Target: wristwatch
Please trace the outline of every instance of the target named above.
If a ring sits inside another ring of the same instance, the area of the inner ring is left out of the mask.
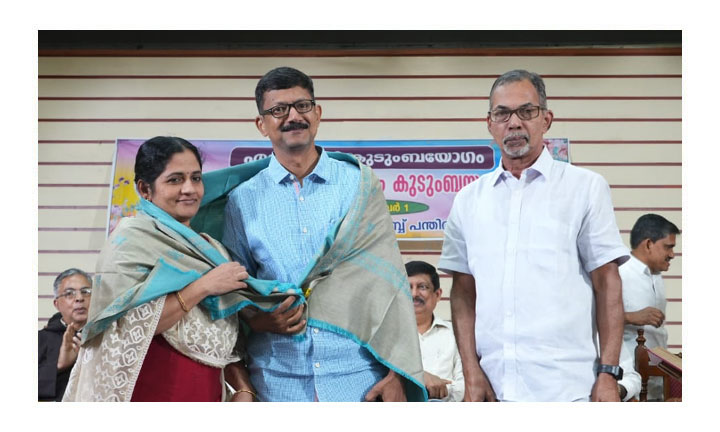
[[[607,373],[614,377],[618,381],[622,379],[623,375],[623,370],[620,366],[616,365],[612,365],[600,364],[597,369],[597,374],[603,373]]]

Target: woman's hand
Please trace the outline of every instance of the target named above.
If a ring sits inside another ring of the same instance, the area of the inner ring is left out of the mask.
[[[249,276],[244,266],[236,262],[228,262],[220,265],[209,271],[201,277],[177,292],[167,295],[161,316],[154,334],[160,334],[179,321],[185,313],[194,307],[207,296],[223,294],[234,290],[247,288],[247,284],[243,282]],[[178,300],[183,298],[183,304]]]
[[[249,277],[245,267],[236,262],[228,262],[220,265],[209,271],[199,279],[196,282],[203,287],[206,295],[220,295],[234,290],[247,288],[247,284],[243,281]]]
[[[231,396],[230,402],[254,402],[255,398],[254,398],[253,394],[243,391],[244,392],[238,391]]]
[[[255,398],[255,394],[252,386],[246,366],[241,362],[237,362],[226,365],[224,369],[224,374],[225,380],[229,383],[232,388],[243,389],[235,392],[230,399],[231,402],[253,402]]]

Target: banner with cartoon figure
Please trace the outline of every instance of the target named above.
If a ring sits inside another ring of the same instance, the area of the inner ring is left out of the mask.
[[[497,145],[491,140],[411,140],[407,141],[317,141],[326,151],[339,151],[353,154],[363,163],[373,168],[382,185],[398,239],[417,240],[442,239],[442,234],[455,194],[463,187],[482,175],[495,169],[500,162],[501,153]],[[135,154],[145,139],[118,139],[114,164],[114,171],[107,234],[114,229],[121,217],[134,215],[139,201],[133,182]],[[203,171],[206,172],[268,157],[273,149],[268,141],[206,140],[188,140],[198,147],[203,158]],[[569,162],[569,139],[546,139],[545,143],[553,158]]]

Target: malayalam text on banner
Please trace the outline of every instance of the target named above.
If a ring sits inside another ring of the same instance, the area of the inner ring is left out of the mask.
[[[326,151],[339,151],[355,155],[360,162],[372,167],[381,183],[398,239],[415,240],[442,239],[442,234],[455,194],[463,187],[482,175],[495,169],[500,162],[500,150],[492,140],[409,140],[405,141],[317,141]],[[108,233],[112,231],[121,217],[134,215],[139,201],[133,181],[134,160],[139,146],[146,140],[140,139],[118,139],[115,158],[108,226]],[[189,140],[200,149],[203,160],[203,171],[207,172],[268,157],[272,150],[270,141],[198,140]],[[553,158],[567,162],[569,158],[569,139],[546,139],[545,143]]]

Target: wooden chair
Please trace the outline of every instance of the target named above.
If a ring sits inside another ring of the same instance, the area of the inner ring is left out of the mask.
[[[637,344],[635,351],[635,368],[641,377],[641,390],[639,396],[640,403],[647,401],[647,385],[650,377],[658,376],[663,378],[663,400],[668,402],[681,400],[681,389],[674,391],[672,384],[678,380],[656,365],[651,365],[648,349],[645,345],[644,329],[637,329],[638,337],[636,338]]]

